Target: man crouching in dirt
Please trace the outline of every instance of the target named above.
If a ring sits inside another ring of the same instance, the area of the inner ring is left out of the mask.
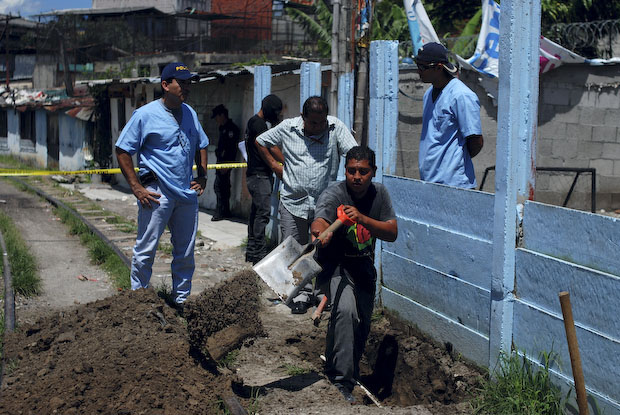
[[[382,184],[371,182],[376,172],[375,153],[367,147],[355,146],[346,155],[346,181],[331,184],[319,197],[311,230],[314,239],[337,219],[337,208],[344,204],[344,212],[354,223],[350,226],[344,226],[323,240],[322,249],[329,244],[328,248],[319,250],[317,259],[324,268],[318,281],[330,278],[328,287],[332,310],[326,340],[326,374],[349,402],[355,402],[352,392],[359,374],[359,364],[370,329],[371,315],[374,307],[376,272],[374,265],[375,238],[391,242],[397,239],[398,230],[396,218],[388,192]]]

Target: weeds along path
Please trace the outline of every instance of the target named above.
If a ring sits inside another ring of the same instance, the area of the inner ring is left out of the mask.
[[[107,274],[89,260],[87,249],[80,242],[79,237],[69,235],[67,228],[54,214],[52,206],[36,195],[20,190],[7,180],[0,180],[0,209],[12,219],[37,262],[39,276],[41,277],[43,293],[39,297],[30,298],[16,297],[16,324],[30,322],[52,310],[65,308],[107,297],[115,292]]]
[[[54,280],[44,283],[45,296],[50,292],[52,299],[42,298],[29,300],[19,306],[34,308],[36,303],[57,307],[89,302],[115,293],[117,288],[129,289],[128,269],[121,262],[129,263],[137,231],[137,208],[134,196],[130,193],[114,190],[108,185],[99,185],[106,192],[115,194],[115,198],[107,200],[91,200],[77,189],[86,185],[74,184],[60,185],[47,177],[20,179],[29,186],[38,190],[76,211],[107,239],[107,243],[98,243],[93,249],[100,260],[102,248],[113,248],[125,258],[99,267],[93,265],[88,253],[88,246],[76,236],[69,235],[69,226],[60,222],[53,212],[53,207],[35,194],[20,190],[18,185],[8,180],[2,181],[2,193],[11,192],[0,198],[6,201],[1,208],[5,208],[16,223],[22,222],[24,239],[38,242],[37,223],[52,223],[57,227],[42,242],[45,253],[32,252],[38,258],[42,278],[46,278],[46,274],[59,272],[44,270],[49,266],[73,266],[74,271],[64,270],[70,287],[65,287]],[[214,247],[214,241],[203,235],[198,235],[195,252],[196,268],[192,286],[192,295],[196,295],[222,281],[248,266],[245,262],[243,249],[239,247],[220,249]],[[172,260],[169,231],[162,236],[153,267],[152,287],[167,291],[171,285],[170,265]],[[80,250],[60,245],[54,245],[53,240],[59,239],[75,241]],[[46,218],[37,218],[27,210],[36,210],[40,214],[46,213]],[[35,230],[31,236],[27,236],[28,229]],[[97,288],[101,293],[91,292],[91,288]],[[61,294],[69,297],[64,302]],[[111,259],[118,259],[112,252]],[[80,221],[70,216],[75,223]],[[95,184],[86,187],[96,188]],[[111,271],[107,276],[104,270]],[[25,209],[26,204],[32,208]],[[77,279],[81,275],[86,278]]]

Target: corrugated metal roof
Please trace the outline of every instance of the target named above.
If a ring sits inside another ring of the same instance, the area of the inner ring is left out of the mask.
[[[9,26],[14,26],[28,28],[36,28],[37,24],[37,22],[19,17],[4,14],[0,14],[0,22],[4,22],[8,16],[9,18]]]
[[[76,81],[76,85],[86,85],[91,86],[98,85],[115,84],[150,83],[158,84],[161,82],[160,77],[136,77],[134,78],[108,79],[86,80]],[[241,68],[237,67],[229,69],[222,69],[210,71],[200,74],[200,83],[214,80],[223,77],[229,77],[247,74],[253,74],[255,66],[245,66]],[[271,74],[275,77],[289,74],[300,74],[301,72],[300,67],[279,70]],[[321,65],[321,71],[323,72],[331,70],[331,65]],[[278,64],[273,67],[278,69]]]
[[[71,15],[118,15],[149,11],[155,12],[159,14],[167,14],[156,7],[117,7],[115,8],[96,9],[88,8],[65,9],[59,10],[55,10],[35,15],[33,16],[42,16],[40,17],[48,16]]]

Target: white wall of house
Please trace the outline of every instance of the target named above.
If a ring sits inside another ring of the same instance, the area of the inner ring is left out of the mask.
[[[36,166],[47,167],[47,111],[44,109],[37,109],[36,112],[36,142],[35,146],[36,162]]]
[[[7,111],[7,138],[8,150],[9,154],[19,154],[20,148],[19,118],[19,113],[17,110],[9,108]]]
[[[59,166],[59,170],[79,170],[84,169],[85,165],[84,152],[86,144],[87,123],[76,118],[71,117],[65,114],[59,114],[59,133],[60,143]]]

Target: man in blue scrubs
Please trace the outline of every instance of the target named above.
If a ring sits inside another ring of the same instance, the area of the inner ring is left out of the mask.
[[[419,152],[419,170],[421,180],[458,187],[474,189],[477,185],[472,160],[482,149],[483,143],[480,116],[480,105],[477,95],[455,76],[458,70],[448,59],[448,52],[442,45],[433,42],[424,45],[419,51],[416,60],[421,81],[433,84],[425,93],[423,101],[423,122]]]
[[[164,97],[137,109],[122,131],[116,143],[116,152],[119,166],[137,200],[138,206],[138,234],[134,248],[130,276],[132,289],[147,288],[152,274],[152,267],[159,240],[166,227],[170,230],[173,249],[172,272],[172,294],[175,302],[180,308],[189,295],[194,268],[194,246],[198,223],[198,198],[206,188],[207,152],[208,140],[194,110],[184,102],[188,99],[190,83],[198,79],[198,75],[191,73],[185,65],[179,62],[167,64],[160,77]],[[137,153],[139,172],[135,173],[132,156]],[[192,169],[196,157],[198,174],[194,179]]]

